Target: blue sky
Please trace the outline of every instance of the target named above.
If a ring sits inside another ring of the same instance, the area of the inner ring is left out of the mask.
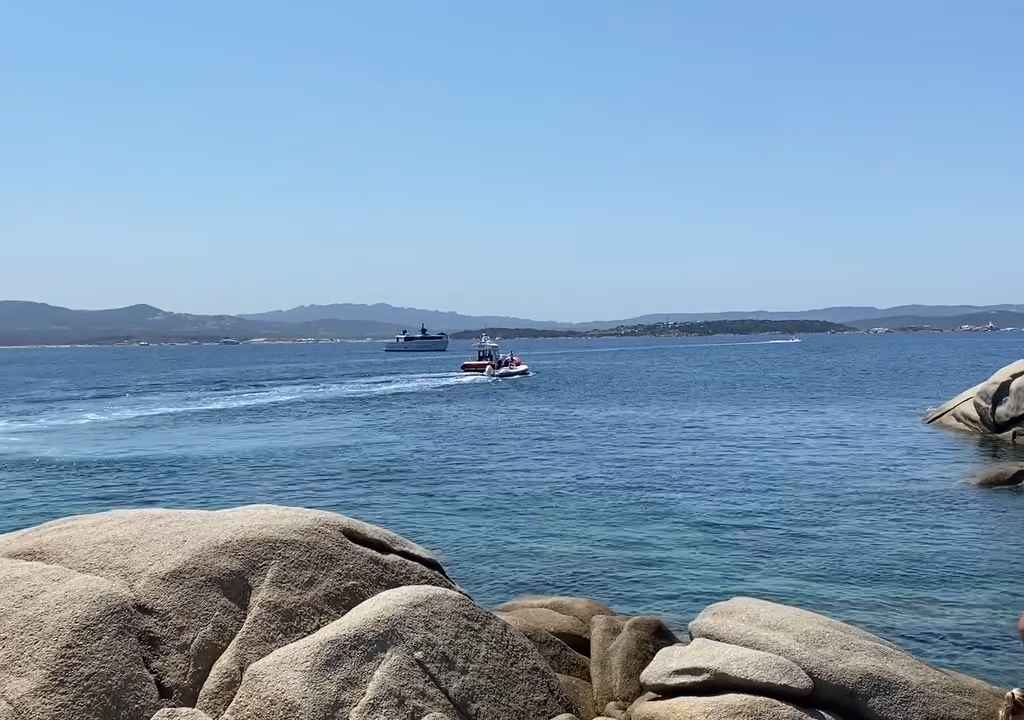
[[[839,304],[1020,302],[1020,244],[1024,234],[1024,6],[1019,3],[682,3],[563,2],[475,3],[12,3],[0,6],[0,298],[41,300],[80,308],[147,302],[182,312],[241,312],[336,301],[369,302],[578,320],[653,312],[799,308]]]

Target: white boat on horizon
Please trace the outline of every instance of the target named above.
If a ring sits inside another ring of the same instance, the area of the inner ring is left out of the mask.
[[[442,352],[447,350],[449,341],[448,335],[444,333],[430,334],[425,326],[421,324],[421,329],[418,335],[409,334],[406,330],[396,336],[394,341],[384,345],[385,352]]]

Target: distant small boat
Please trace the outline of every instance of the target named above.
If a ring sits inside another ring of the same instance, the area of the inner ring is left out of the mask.
[[[383,349],[387,352],[442,352],[447,350],[449,341],[448,335],[444,333],[430,334],[423,324],[421,328],[419,335],[412,335],[405,331],[395,337],[394,341],[386,344]]]
[[[240,345],[242,341],[232,338],[224,338],[219,341],[219,344],[224,345]]]

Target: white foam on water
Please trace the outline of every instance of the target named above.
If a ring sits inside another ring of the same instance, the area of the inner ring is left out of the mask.
[[[6,433],[85,425],[96,423],[125,421],[141,418],[187,413],[232,410],[298,401],[321,401],[339,398],[356,398],[420,392],[438,391],[448,387],[492,380],[482,376],[448,372],[427,374],[380,376],[350,379],[343,382],[287,385],[258,390],[241,392],[197,393],[185,392],[126,398],[121,405],[109,403],[99,407],[82,407],[43,415],[33,419],[20,420],[0,419],[0,430]],[[14,439],[12,435],[1,436]]]

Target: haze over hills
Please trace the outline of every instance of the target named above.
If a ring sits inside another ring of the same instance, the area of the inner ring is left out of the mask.
[[[488,326],[527,327],[540,329],[547,328],[555,329],[568,327],[573,324],[505,316],[483,315],[466,315],[455,312],[394,306],[386,303],[366,304],[340,303],[325,305],[305,305],[286,310],[277,310],[254,314],[244,314],[239,317],[251,320],[278,322],[308,322],[332,319],[371,321],[395,324],[412,329],[424,324],[431,329],[450,331],[473,329]]]
[[[266,338],[270,339],[325,338],[357,339],[390,337],[403,329],[416,330],[422,322],[431,330],[455,332],[491,327],[549,330],[598,331],[623,326],[647,326],[663,322],[683,323],[746,320],[771,321],[797,320],[839,323],[863,329],[882,325],[894,328],[927,325],[948,330],[964,324],[983,325],[990,321],[1004,327],[1024,327],[1024,305],[985,306],[953,305],[942,306],[908,305],[889,308],[864,307],[838,307],[796,311],[734,311],[718,313],[674,313],[652,314],[619,320],[584,323],[565,323],[501,316],[475,316],[451,312],[392,306],[387,304],[361,305],[356,304],[312,305],[245,316],[174,313],[146,304],[101,310],[77,310],[43,303],[23,301],[0,301],[0,345],[115,343],[121,341],[175,341]]]
[[[169,312],[150,305],[140,304],[107,310],[76,310],[42,303],[21,301],[0,301],[0,345],[112,343],[133,340],[162,341],[219,340],[226,337],[245,339],[261,337],[282,339],[303,337],[344,338],[385,337],[400,331],[397,326],[381,322],[336,320],[330,319],[317,322],[285,323],[260,322],[230,315],[200,315]]]
[[[545,329],[606,329],[622,325],[643,325],[661,322],[695,322],[748,319],[765,320],[819,320],[837,323],[849,323],[890,318],[916,319],[912,324],[927,324],[921,318],[939,318],[998,312],[1024,313],[1024,304],[1009,304],[982,306],[966,305],[906,305],[883,308],[871,306],[841,306],[795,311],[771,311],[759,310],[706,313],[655,313],[627,318],[574,323],[488,315],[467,315],[455,312],[392,306],[383,302],[371,305],[342,303],[326,305],[305,305],[290,309],[240,316],[247,319],[280,322],[305,322],[328,319],[367,320],[390,323],[412,328],[424,323],[430,328],[452,332],[490,327]]]

